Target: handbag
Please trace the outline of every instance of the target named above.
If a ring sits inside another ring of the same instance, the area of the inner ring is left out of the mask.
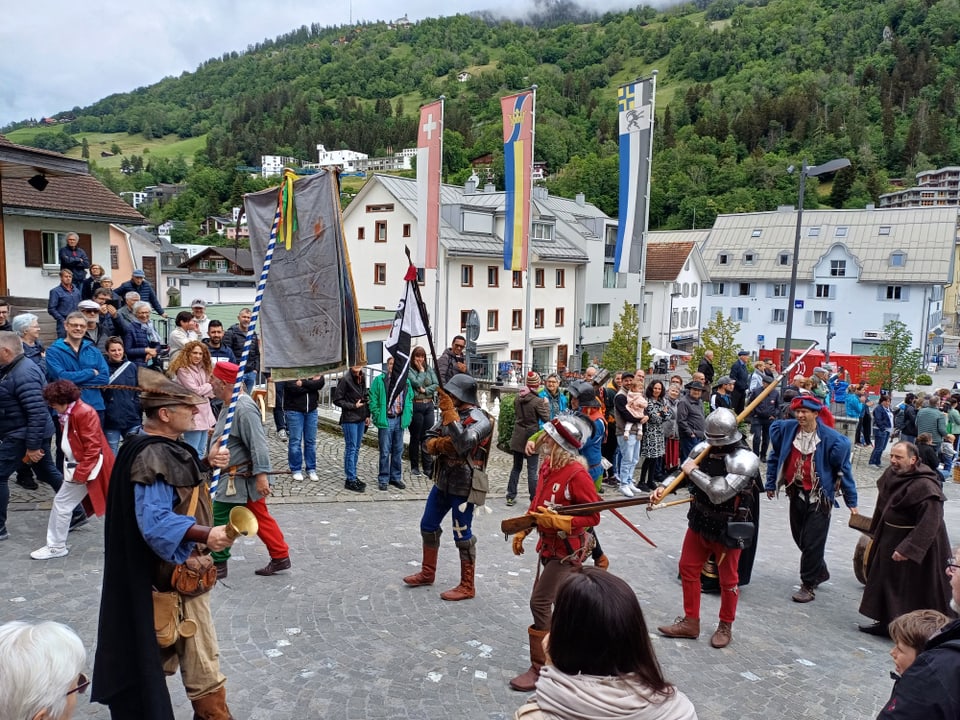
[[[474,468],[473,473],[471,488],[468,498],[468,502],[478,507],[484,505],[486,497],[489,491],[489,479],[486,471]]]
[[[184,563],[175,566],[171,576],[171,586],[179,593],[192,597],[206,593],[215,586],[217,579],[217,572],[212,558],[207,554],[202,554],[194,548],[194,550]],[[187,515],[194,515],[198,499],[199,485],[194,487]]]
[[[745,549],[752,545],[755,528],[754,522],[744,521],[729,520],[727,524],[726,535],[724,539],[724,545],[733,548]]]
[[[182,597],[177,591],[161,592],[153,589],[154,625],[159,648],[166,648],[175,644],[181,637],[186,638],[193,637],[198,629],[194,619],[184,619],[183,612]]]

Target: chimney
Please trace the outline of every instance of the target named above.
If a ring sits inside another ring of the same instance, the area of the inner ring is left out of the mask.
[[[468,178],[465,184],[465,194],[470,195],[475,194],[479,181],[479,179],[475,173]]]
[[[548,196],[548,191],[546,187],[537,185],[533,189],[533,198],[540,200],[545,200]]]
[[[486,193],[492,193],[496,192],[495,186],[492,182],[488,182],[484,185],[483,192]]]
[[[873,211],[876,209],[874,203],[870,203],[866,204],[865,209],[867,211]]]
[[[575,199],[576,204],[582,207],[586,206],[585,205],[585,194],[581,192],[576,194]]]

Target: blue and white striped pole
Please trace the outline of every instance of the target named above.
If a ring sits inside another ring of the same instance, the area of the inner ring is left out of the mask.
[[[265,286],[268,277],[273,254],[275,249],[281,215],[282,201],[279,194],[282,190],[282,185],[278,195],[278,203],[264,260],[259,280],[250,323],[247,332],[239,364],[238,373],[234,383],[231,399],[227,412],[223,433],[217,442],[217,448],[226,447],[231,432],[236,406],[243,387],[243,377],[257,323]],[[210,480],[210,490],[211,498],[215,496],[219,482],[220,468],[215,468]]]

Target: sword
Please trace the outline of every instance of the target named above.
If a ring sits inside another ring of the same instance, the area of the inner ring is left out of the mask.
[[[622,514],[616,508],[609,508],[610,512],[624,523],[629,528],[655,549],[657,545]]]

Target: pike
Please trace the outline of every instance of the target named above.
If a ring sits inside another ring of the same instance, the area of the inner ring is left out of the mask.
[[[648,504],[650,500],[650,494],[643,494],[630,498],[621,498],[603,501],[564,506],[556,505],[546,505],[549,509],[558,511],[565,515],[579,516],[592,514],[605,510],[638,505]],[[513,534],[537,527],[536,518],[532,515],[529,514],[505,519],[501,521],[501,530],[507,538]]]

